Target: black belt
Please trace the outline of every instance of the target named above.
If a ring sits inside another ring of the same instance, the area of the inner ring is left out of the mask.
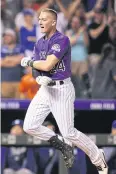
[[[50,86],[55,86],[57,84],[56,81],[52,81],[47,85]],[[63,85],[64,83],[64,81],[59,81],[59,85]]]

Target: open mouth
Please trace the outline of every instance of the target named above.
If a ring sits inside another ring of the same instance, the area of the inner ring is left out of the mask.
[[[39,26],[43,29],[45,27],[41,26]]]

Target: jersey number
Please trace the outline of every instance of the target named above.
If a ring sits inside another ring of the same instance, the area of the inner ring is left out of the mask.
[[[52,70],[50,72],[51,74],[56,73],[59,69],[61,71],[65,71],[65,68],[63,60],[59,62],[52,68]]]

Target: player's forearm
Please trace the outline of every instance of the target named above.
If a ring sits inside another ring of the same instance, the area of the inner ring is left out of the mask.
[[[21,66],[25,67],[29,66],[34,68],[38,70],[46,71],[50,71],[59,61],[59,58],[58,58],[53,54],[49,55],[48,55],[45,60],[34,60],[30,57],[24,57],[21,61]]]
[[[48,62],[44,60],[39,60],[41,61],[34,61],[33,63],[33,67],[38,70],[46,71],[50,71],[52,68],[52,67]]]

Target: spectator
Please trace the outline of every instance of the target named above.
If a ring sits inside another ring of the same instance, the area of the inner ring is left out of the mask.
[[[22,67],[20,66],[20,62],[22,58],[23,56],[24,58],[24,50],[21,45],[16,44],[16,36],[15,32],[11,29],[6,29],[4,33],[3,42],[4,40],[4,42],[1,48],[1,91],[2,89],[1,94],[2,92],[1,96],[7,98],[19,98],[19,95],[18,88],[22,73]]]
[[[77,75],[77,74],[81,76],[81,75],[87,71],[87,66],[86,61],[88,56],[87,49],[87,48],[89,44],[88,36],[86,30],[86,28],[82,27],[81,28],[81,24],[80,19],[75,16],[72,19],[71,25],[71,29],[66,32],[67,36],[69,37],[72,48],[71,59],[72,57],[72,73],[76,75]]]
[[[23,47],[25,48],[25,55],[28,56],[32,56],[33,50],[36,40],[36,26],[37,25],[33,24],[33,21],[34,13],[32,9],[27,9],[23,11],[24,17],[25,25],[21,27],[19,32],[20,38],[20,44],[24,46]]]
[[[6,0],[6,5],[7,9],[11,11],[13,16],[13,21],[15,18],[15,17],[17,14],[18,13],[21,11],[22,7],[22,1],[24,0]]]
[[[13,17],[12,11],[11,11],[6,8],[6,0],[2,0],[1,3],[1,18],[2,24],[4,27],[5,28],[12,28],[12,30],[15,26],[14,22]]]
[[[83,23],[87,22],[85,23],[90,24],[91,21],[95,14],[94,9],[98,8],[96,9],[102,8],[102,7],[104,0],[95,0],[97,1],[93,0],[94,4],[93,4],[91,0],[91,2],[89,1],[93,7],[90,9],[92,10],[86,11],[84,6],[81,0],[80,5],[79,3],[78,5],[75,0],[74,2],[77,4],[74,4],[75,6],[75,10],[73,11],[77,17],[81,18],[81,19]]]
[[[6,148],[6,150],[4,156],[5,157],[4,166],[3,174],[34,174],[36,171],[36,165],[34,157],[34,152],[32,148],[22,147],[9,147],[11,148]],[[23,129],[23,121],[18,119],[12,122],[12,127],[10,131],[10,134],[13,135],[20,136],[24,134]]]
[[[116,99],[116,52],[114,47],[110,44],[105,44],[102,50],[101,59],[97,66],[96,65],[95,70],[93,74],[92,85],[92,98],[97,99]]]
[[[90,44],[89,49],[90,59],[90,63],[97,63],[100,57],[101,51],[102,48],[105,43],[107,43],[108,39],[108,32],[107,19],[105,14],[104,9],[97,9],[97,8],[93,11],[95,12],[94,19],[93,23],[91,24],[90,24],[89,28]],[[95,60],[92,60],[93,59]]]
[[[71,25],[71,29],[66,32],[66,33],[70,40],[72,48],[71,54],[72,62],[72,75],[81,77],[88,91],[90,89],[89,80],[88,73],[87,75],[88,69],[87,60],[88,54],[87,50],[89,43],[88,37],[87,33],[86,28],[85,26],[81,26],[81,22],[80,19],[75,16],[72,19]],[[79,87],[78,83],[77,86],[74,87],[78,90],[78,85]]]
[[[58,18],[57,27],[60,32],[64,33],[66,29],[68,26],[69,24],[70,26],[70,22],[73,16],[75,15],[80,18],[81,18],[81,23],[85,24],[86,20],[90,20],[94,15],[94,10],[88,11],[90,12],[85,12],[84,6],[82,2],[80,1],[82,0],[75,0],[69,4],[67,8],[65,8],[60,0],[56,0],[56,3],[60,10],[60,12],[58,14]],[[104,0],[97,0],[96,4],[95,2],[95,7],[98,8],[100,8],[101,7]]]
[[[39,88],[39,85],[35,82],[37,81],[33,78],[32,74],[31,69],[32,68],[28,67],[26,72],[28,73],[24,75],[21,79],[21,81],[19,85],[20,97],[22,99],[32,99],[35,95]]]
[[[19,31],[22,26],[25,26],[24,14],[24,10],[31,9],[32,9],[33,4],[33,0],[23,0],[23,10],[16,15],[15,19],[16,31]],[[33,24],[37,24],[37,19],[36,12],[34,12],[33,23]]]
[[[109,174],[115,174],[116,172],[116,147],[104,147],[103,149],[105,153],[106,162],[107,162],[109,169]],[[113,136],[116,136],[116,120],[114,120],[112,124],[111,133]]]

